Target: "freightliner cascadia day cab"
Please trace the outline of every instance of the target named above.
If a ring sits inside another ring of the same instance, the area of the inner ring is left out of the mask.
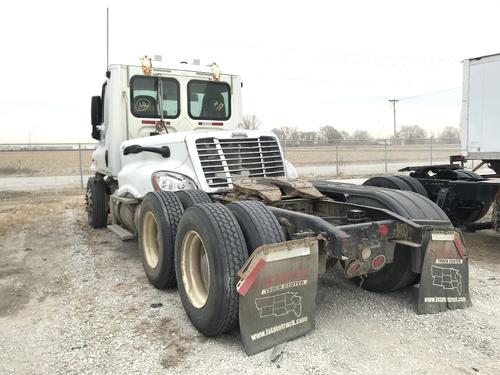
[[[375,292],[390,292],[415,284],[419,285],[417,312],[428,313],[470,306],[467,253],[459,233],[439,207],[428,199],[412,192],[321,181],[310,182],[299,179],[292,165],[285,160],[279,141],[273,133],[239,129],[242,119],[240,77],[223,71],[216,65],[152,66],[151,59],[144,57],[140,66],[110,65],[100,95],[91,98],[92,136],[99,141],[91,162],[95,175],[89,179],[86,194],[86,208],[90,225],[94,228],[108,227],[123,240],[137,241],[145,272],[152,285],[160,289],[177,287],[186,313],[193,325],[206,336],[220,335],[239,325],[243,346],[248,354],[254,354],[289,339],[305,334],[313,328],[318,277],[337,262],[343,267],[344,275],[365,289]]]

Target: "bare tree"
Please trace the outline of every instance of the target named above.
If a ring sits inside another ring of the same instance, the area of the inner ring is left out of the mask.
[[[339,140],[343,139],[343,135],[336,129],[332,126],[322,126],[320,129],[319,135],[323,141],[330,142],[335,140]]]
[[[340,133],[342,137],[341,139],[348,139],[350,138],[350,134],[346,131],[342,130],[341,132],[340,130]]]
[[[255,130],[259,129],[262,124],[259,118],[254,114],[247,114],[249,115],[245,115],[243,119],[243,123],[240,123],[239,126],[240,128],[250,130]]]
[[[284,141],[288,141],[292,139],[292,136],[294,132],[294,129],[290,127],[286,126],[281,126],[280,128],[276,128],[272,129],[272,132],[277,135],[280,140]]]
[[[311,143],[313,143],[316,141],[318,133],[313,131],[300,131],[299,134],[300,141]]]
[[[405,126],[401,126],[400,130],[397,134],[397,138],[405,140],[405,143],[409,144],[413,144],[422,143],[427,136],[427,132],[422,128],[417,125],[410,126],[406,125]]]
[[[460,133],[459,128],[450,126],[446,126],[443,130],[439,136],[439,140],[441,143],[450,144],[455,144],[460,142]]]
[[[352,136],[353,141],[354,140],[360,141],[371,140],[372,138],[368,131],[364,130],[355,130]]]

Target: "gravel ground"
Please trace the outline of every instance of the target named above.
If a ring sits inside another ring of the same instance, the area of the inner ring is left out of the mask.
[[[500,374],[500,235],[491,231],[465,235],[470,257],[471,308],[432,315],[416,315],[414,302],[416,287],[386,295],[379,295],[360,290],[342,278],[338,269],[320,277],[319,284],[316,329],[306,336],[287,343],[279,357],[272,361],[272,349],[249,358],[243,351],[237,331],[215,338],[205,338],[192,327],[184,312],[176,290],[158,291],[148,283],[134,242],[123,243],[107,230],[92,230],[87,227],[81,190],[55,190],[35,192],[0,192],[0,374],[118,374],[141,373],[153,374],[182,373],[266,374],[270,373],[315,374],[414,374],[469,373]],[[164,306],[155,309],[150,305],[159,302]]]

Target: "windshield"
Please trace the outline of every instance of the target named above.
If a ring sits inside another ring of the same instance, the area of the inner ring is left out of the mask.
[[[230,87],[227,83],[208,81],[190,81],[188,84],[189,114],[191,118],[195,119],[218,120],[225,120],[229,119],[231,115],[230,100]]]
[[[135,117],[150,118],[159,118],[158,109],[158,78],[146,76],[133,76],[130,81],[131,97],[131,112]],[[176,79],[168,78],[161,78],[163,83],[163,118],[175,118],[179,116],[179,84]]]

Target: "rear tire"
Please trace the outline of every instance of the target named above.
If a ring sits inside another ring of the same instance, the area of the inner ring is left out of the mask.
[[[394,177],[398,178],[406,183],[410,187],[412,191],[421,195],[427,198],[429,198],[427,191],[420,181],[419,181],[415,178],[409,176],[405,176],[399,175]]]
[[[277,219],[263,203],[256,201],[244,201],[227,205],[228,209],[233,213],[241,227],[247,246],[249,256],[256,248],[264,245],[286,241],[283,231]]]
[[[389,293],[413,284],[418,279],[419,274],[412,271],[411,247],[400,244],[395,245],[393,262],[385,265],[386,266],[379,271],[371,273],[364,277],[357,277],[350,279],[355,283],[362,288],[369,291],[381,293]],[[356,204],[357,203],[364,204],[356,201],[358,199],[354,198],[348,202]],[[381,203],[377,207],[386,208]]]
[[[90,177],[87,182],[86,201],[86,208],[88,216],[88,222],[91,227],[96,228],[102,228],[107,225],[108,213],[108,205],[107,201],[109,198],[106,192],[106,183],[102,178]]]
[[[201,190],[180,190],[175,192],[175,193],[181,202],[184,209],[185,210],[192,206],[196,204],[207,203],[212,203],[212,200],[208,194]]]
[[[237,324],[238,318],[239,297],[236,288],[238,278],[237,274],[247,258],[247,249],[243,234],[234,215],[223,204],[215,203],[213,204],[197,204],[186,210],[179,224],[175,248],[175,262],[178,286],[182,304],[192,324],[203,334],[207,336],[213,336],[221,334],[230,330]]]
[[[353,282],[362,288],[371,292],[386,293],[392,292],[406,287],[415,283],[419,276],[419,274],[412,272],[411,248],[403,245],[397,244],[395,250],[393,262],[388,264],[378,272],[370,273],[363,278],[359,277],[352,278]]]
[[[362,185],[368,186],[372,186],[388,188],[397,190],[412,191],[411,187],[404,181],[394,176],[381,176],[377,177],[373,177],[365,181]]]
[[[484,208],[474,210],[468,209],[460,209],[457,211],[455,216],[457,220],[457,224],[461,225],[465,223],[472,223],[478,221],[487,214],[493,202],[481,202]]]
[[[175,194],[171,192],[163,191],[161,192],[152,192],[147,194],[144,199],[141,208],[138,230],[139,234],[139,246],[144,269],[148,279],[157,289],[164,289],[170,287],[174,287],[176,283],[174,259],[175,241],[178,224],[181,218],[183,211],[181,203]]]

